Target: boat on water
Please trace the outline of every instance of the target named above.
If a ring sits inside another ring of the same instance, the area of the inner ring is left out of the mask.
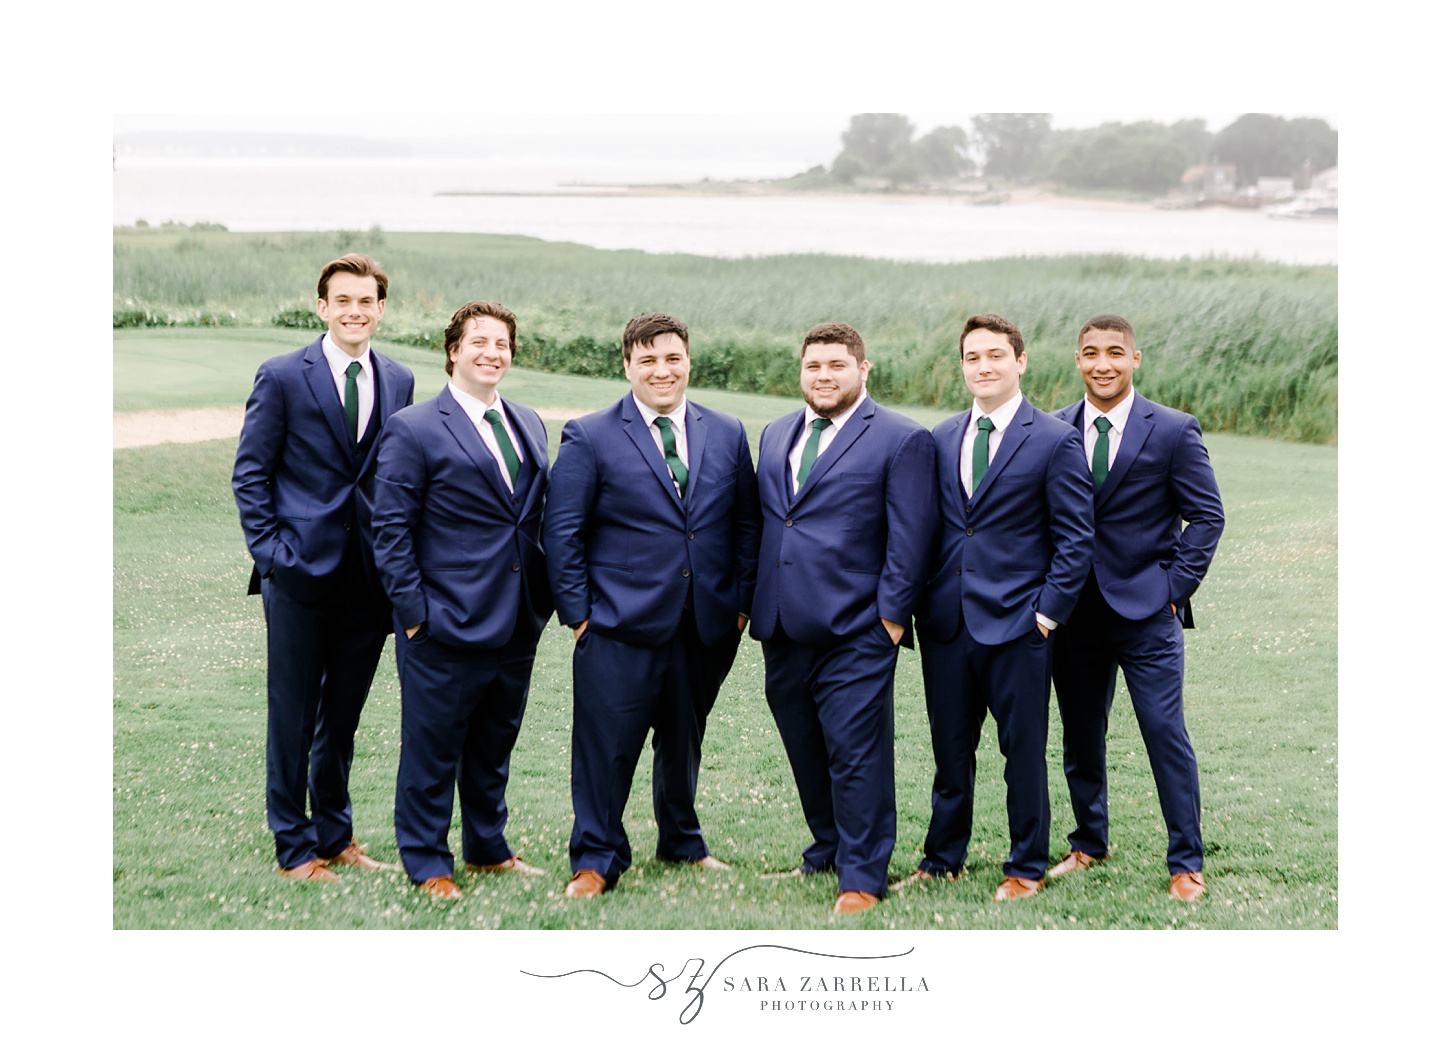
[[[1338,220],[1338,197],[1336,193],[1317,191],[1298,192],[1289,202],[1276,206],[1266,208],[1266,212],[1271,218],[1303,220]]]

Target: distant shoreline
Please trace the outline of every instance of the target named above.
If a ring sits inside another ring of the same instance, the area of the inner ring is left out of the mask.
[[[532,198],[579,197],[632,198],[727,198],[731,197],[808,199],[837,202],[899,203],[905,205],[945,203],[967,206],[990,205],[1125,211],[1151,211],[1157,209],[1154,201],[1090,197],[1061,194],[1051,189],[1033,186],[986,190],[982,192],[888,192],[791,190],[764,182],[722,182],[685,184],[623,185],[583,184],[562,186],[556,190],[441,190],[434,193],[435,197],[525,197]],[[986,194],[997,198],[988,204],[981,199]]]

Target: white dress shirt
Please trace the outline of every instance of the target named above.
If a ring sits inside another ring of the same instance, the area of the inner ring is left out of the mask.
[[[1108,468],[1112,470],[1136,393],[1131,386],[1128,394],[1106,414],[1085,397],[1083,416],[1084,429],[1083,434],[1087,460],[1091,469],[1094,452],[1099,436],[1098,430],[1094,423],[1099,416],[1108,416],[1111,426],[1107,434],[1108,440]]]
[[[486,403],[449,382],[448,388],[480,433],[484,443],[495,459],[506,487],[513,493],[513,483],[504,457],[491,423],[484,419],[484,414],[491,409],[498,413],[518,459],[522,462],[524,454],[521,450],[519,437],[513,432],[507,415],[497,395],[492,403]]]
[[[798,475],[806,444],[812,433],[812,422],[821,417],[808,406],[804,410],[804,422],[801,434],[788,456],[788,461],[793,495],[799,491]],[[822,430],[819,437],[817,449],[817,461],[823,456],[843,426],[859,408],[867,396],[864,388],[850,408],[834,417],[830,418],[830,426]]]
[[[340,400],[345,406],[346,370],[350,362],[357,361],[362,367],[355,379],[358,395],[358,427],[354,433],[355,441],[361,441],[371,417],[375,392],[374,372],[370,345],[357,360],[346,353],[331,340],[330,334],[324,333],[322,345],[323,353],[331,371]]]
[[[678,406],[668,414],[663,414],[647,406],[637,396],[631,395],[651,434],[653,440],[663,459],[665,455],[665,451],[662,431],[655,421],[659,416],[669,417],[675,440],[676,454],[687,470],[689,465],[688,442],[686,431],[686,401],[683,397]],[[678,496],[681,492],[679,485],[667,466],[667,472],[671,474]]]

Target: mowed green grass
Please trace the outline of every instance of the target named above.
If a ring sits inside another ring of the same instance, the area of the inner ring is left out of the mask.
[[[465,901],[444,904],[420,897],[402,875],[344,870],[341,886],[305,886],[277,877],[264,805],[265,636],[259,599],[243,596],[250,568],[230,492],[231,440],[124,450],[114,454],[114,925],[119,928],[833,928],[1335,928],[1338,916],[1336,609],[1336,456],[1333,448],[1213,435],[1206,438],[1226,502],[1229,525],[1210,575],[1194,602],[1199,629],[1188,633],[1187,717],[1200,762],[1209,895],[1193,907],[1168,900],[1164,833],[1147,760],[1125,691],[1115,701],[1109,739],[1112,857],[1102,866],[1052,884],[1032,901],[998,905],[990,901],[1008,845],[1001,765],[990,720],[979,753],[976,825],[964,877],[896,895],[861,917],[832,921],[835,878],[765,882],[757,871],[792,868],[809,840],[779,738],[763,697],[759,646],[746,641],[709,722],[698,806],[711,849],[736,869],[723,875],[655,863],[647,757],[643,757],[625,819],[637,860],[615,891],[592,902],[567,901],[569,802],[570,638],[558,625],[545,630],[511,774],[509,839],[523,856],[549,873],[538,880],[461,877]],[[306,339],[268,331],[119,331],[114,341],[117,408],[180,408],[242,403],[257,362]],[[358,732],[352,790],[357,834],[375,856],[396,859],[391,822],[401,705],[390,640]],[[902,652],[896,690],[898,842],[891,869],[894,880],[914,868],[930,813],[932,759],[917,655]],[[625,393],[625,383],[512,371],[503,390],[538,409],[596,409]],[[741,416],[755,441],[764,423],[797,406],[791,399],[700,391],[698,400]],[[1055,857],[1071,824],[1055,719],[1049,736]],[[436,353],[403,348],[392,353],[415,366],[422,399],[444,382]],[[908,412],[929,425],[946,413],[914,409]],[[546,421],[554,451],[562,420]]]

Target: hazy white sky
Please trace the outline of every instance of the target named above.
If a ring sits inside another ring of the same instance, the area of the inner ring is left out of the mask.
[[[262,113],[116,113],[115,133],[162,130],[300,133],[327,133],[374,138],[426,138],[458,136],[465,128],[472,134],[566,135],[580,133],[658,132],[664,134],[691,132],[839,134],[848,124],[851,113],[601,114],[535,113],[461,115],[457,113],[423,112],[409,114],[384,112],[340,125],[334,116],[301,112]],[[1146,119],[1169,123],[1182,118],[1203,118],[1214,132],[1236,119],[1240,112],[1054,112],[1053,126],[1063,128],[1089,127],[1112,121],[1127,122]],[[973,113],[906,113],[920,133],[941,125],[970,126]],[[1334,117],[1319,114],[1335,125]]]

